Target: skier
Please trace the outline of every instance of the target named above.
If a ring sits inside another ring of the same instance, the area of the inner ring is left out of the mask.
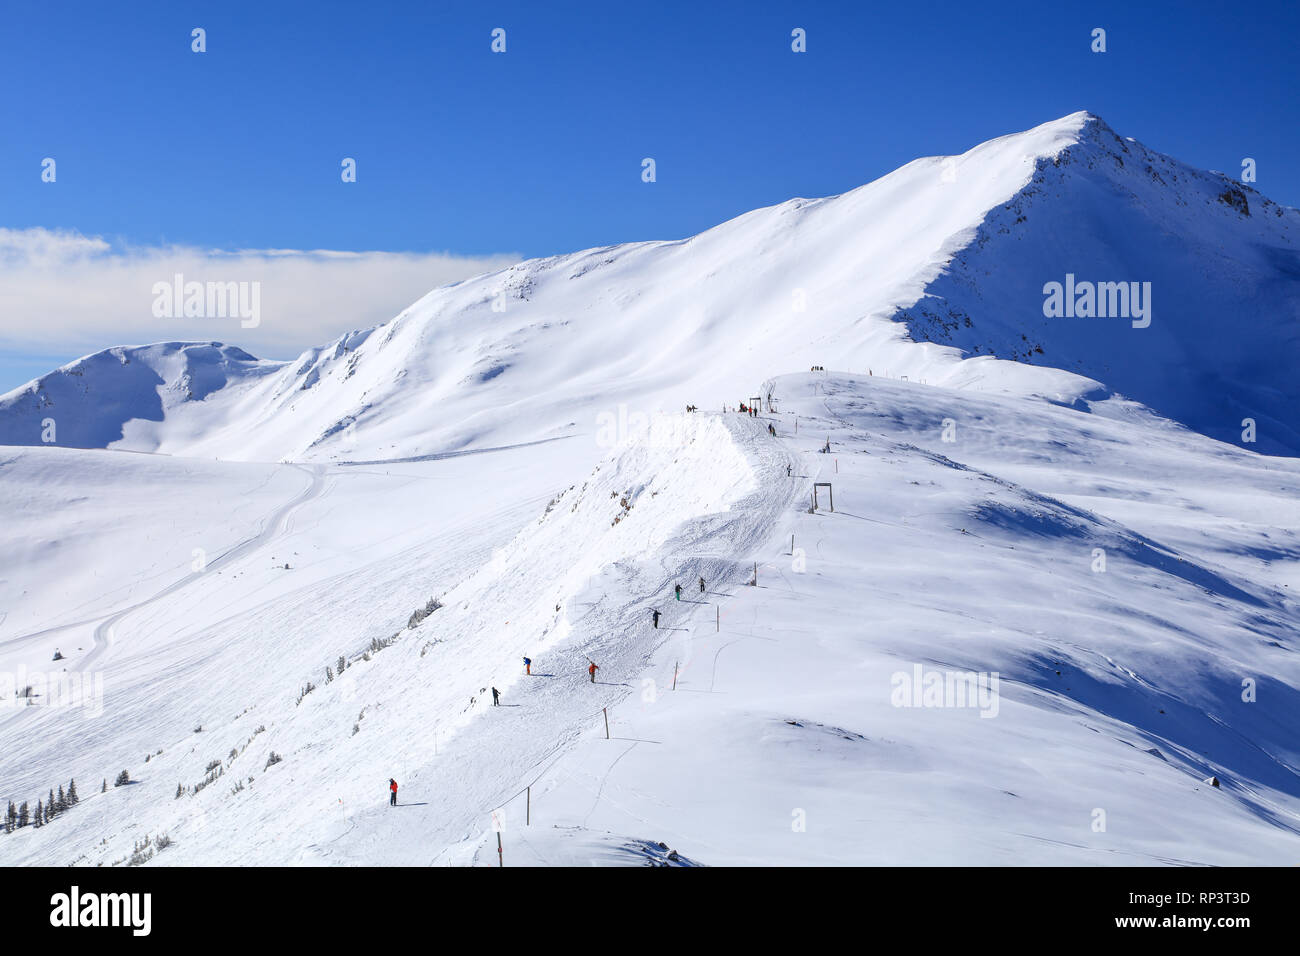
[[[394,779],[390,778],[390,806],[397,806],[397,799],[398,785]]]
[[[791,476],[792,469],[791,465],[787,464],[787,477]]]
[[[590,662],[588,670],[590,677],[590,681],[595,684],[595,674],[599,667],[593,663],[595,662]]]
[[[769,434],[775,438],[776,433],[773,425],[769,422],[768,428]]]
[[[675,586],[675,594],[676,600],[680,601],[681,597],[682,589],[680,583]]]
[[[652,620],[654,628],[658,628],[660,616],[660,612],[656,609],[653,609],[651,613],[652,613]]]
[[[702,575],[699,579],[699,587],[700,593],[705,593],[705,580]]]
[[[527,675],[531,675],[531,659],[525,656],[523,657],[523,661]]]
[[[494,687],[492,687],[493,706],[499,706],[499,691]]]

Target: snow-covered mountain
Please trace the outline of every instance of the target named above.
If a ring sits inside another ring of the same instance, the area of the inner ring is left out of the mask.
[[[283,364],[210,342],[108,349],[0,398],[0,753],[0,799],[34,805],[74,777],[82,800],[45,825],[0,836],[4,864],[495,864],[499,830],[507,865],[945,863],[1282,864],[1300,853],[1300,460],[1255,451],[1295,451],[1296,212],[1116,137],[1098,118],[1077,114],[955,157],[919,160],[853,193],[755,211],[686,241],[632,244],[536,261],[433,292],[392,321]],[[1149,317],[1045,316],[1045,284],[1150,281]],[[1236,447],[1246,417],[1256,419],[1259,444]],[[388,807],[388,778],[400,780],[399,806]],[[761,395],[760,416],[733,409]]]
[[[1300,453],[1300,390],[1284,387],[1300,356],[1300,215],[1219,174],[1200,172],[1117,136],[1099,117],[1077,113],[1026,132],[993,140],[956,157],[921,159],[847,194],[759,209],[686,240],[633,243],[526,262],[433,292],[378,329],[350,333],[291,362],[264,362],[215,343],[115,349],[79,360],[0,398],[0,443],[39,444],[45,419],[55,419],[60,444],[266,461],[413,457],[591,433],[591,411],[625,403],[642,411],[733,403],[773,370],[822,365],[962,387],[1042,395],[1064,403],[1121,394],[1219,440],[1240,441],[1244,417],[1256,420],[1256,451]],[[1150,325],[1134,328],[1144,319],[1044,315],[1045,284],[1135,282]]]

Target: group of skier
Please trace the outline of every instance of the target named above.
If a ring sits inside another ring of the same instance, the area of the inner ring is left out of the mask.
[[[743,402],[738,404],[738,411],[756,418],[760,410]],[[596,683],[596,672],[601,668],[589,658],[587,672],[591,683]],[[396,806],[398,786],[397,782],[390,778],[390,805]],[[661,612],[655,607],[650,610],[653,629],[658,629],[661,616]],[[522,660],[526,675],[531,676],[531,668],[532,660],[525,655]],[[493,706],[499,706],[500,694],[498,688],[492,687]],[[681,600],[683,589],[679,582],[674,587],[674,594],[677,601]],[[706,592],[706,580],[701,575],[698,580],[698,587],[701,594]],[[774,426],[769,422],[768,431],[771,436],[777,435]],[[696,406],[687,405],[687,412],[696,412]],[[826,446],[820,450],[828,453],[830,444],[828,440]],[[791,475],[791,468],[787,465],[787,476]],[[771,403],[771,394],[769,393],[767,402]],[[813,371],[820,370],[820,367],[814,366]]]

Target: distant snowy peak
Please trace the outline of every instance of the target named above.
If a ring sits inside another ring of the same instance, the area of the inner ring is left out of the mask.
[[[72,447],[106,447],[123,438],[122,425],[134,419],[162,422],[170,411],[187,402],[200,402],[233,386],[276,372],[284,363],[260,360],[237,347],[216,342],[198,343],[170,342],[141,346],[118,346],[82,357],[0,397],[0,443],[19,445],[55,444]]]

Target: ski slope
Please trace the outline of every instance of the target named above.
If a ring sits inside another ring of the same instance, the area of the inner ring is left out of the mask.
[[[1120,139],[1095,117],[1080,113],[954,156],[919,160],[850,194],[757,210],[688,240],[631,244],[535,261],[432,292],[390,322],[278,363],[217,343],[165,343],[97,352],[0,399],[0,798],[32,804],[75,777],[82,802],[44,827],[0,836],[4,865],[378,865],[1283,864],[1299,852],[1297,589],[1300,585],[1300,470],[1295,439],[1295,215],[1248,190],[1222,201],[1227,182]],[[1044,318],[1041,285],[1076,267],[1081,277],[1157,279],[1153,323]],[[58,700],[58,680],[93,676],[87,700]],[[815,481],[833,484],[834,506],[808,511]],[[758,418],[734,412],[737,402],[772,395]],[[1242,417],[1258,420],[1259,443],[1240,447]],[[964,674],[977,675],[974,698],[955,695]],[[400,806],[387,806],[388,778],[400,781]]]
[[[394,577],[358,560],[337,576],[229,616],[190,597],[191,632],[166,639],[137,624],[151,661],[175,653],[167,685],[125,686],[134,713],[112,717],[116,762],[77,773],[92,781],[123,764],[140,783],[93,797],[49,827],[0,841],[7,862],[117,863],[146,833],[174,839],[156,864],[495,864],[495,828],[516,864],[648,862],[660,840],[691,862],[710,864],[942,863],[1279,864],[1297,853],[1297,664],[1293,661],[1300,526],[1296,462],[1250,455],[1142,414],[1104,417],[1058,406],[864,376],[803,374],[770,381],[779,412],[756,419],[731,413],[660,416],[584,478],[533,502],[527,524],[444,591],[428,583],[393,600]],[[894,679],[915,669],[999,674],[998,693],[979,707],[896,707]],[[43,766],[111,744],[74,738],[62,726],[57,743],[24,731],[19,766]],[[399,640],[324,684],[324,664],[394,629]],[[483,467],[487,454],[405,465],[409,476]],[[445,605],[412,629],[401,628],[403,613],[436,592]],[[836,511],[807,512],[811,481],[832,481]],[[177,783],[200,783],[209,760],[222,759],[222,777],[196,795],[174,798]],[[387,777],[401,783],[401,806],[386,806]],[[350,469],[338,468],[334,496],[346,500]],[[1258,681],[1258,700],[1240,700],[1244,677]],[[1106,571],[1093,571],[1095,547],[1107,551]],[[944,418],[956,422],[956,441],[943,441]],[[649,607],[665,612],[659,631],[649,625]],[[121,647],[124,669],[146,667]],[[601,666],[595,685],[585,675],[589,658]],[[296,703],[307,678],[319,687]]]

